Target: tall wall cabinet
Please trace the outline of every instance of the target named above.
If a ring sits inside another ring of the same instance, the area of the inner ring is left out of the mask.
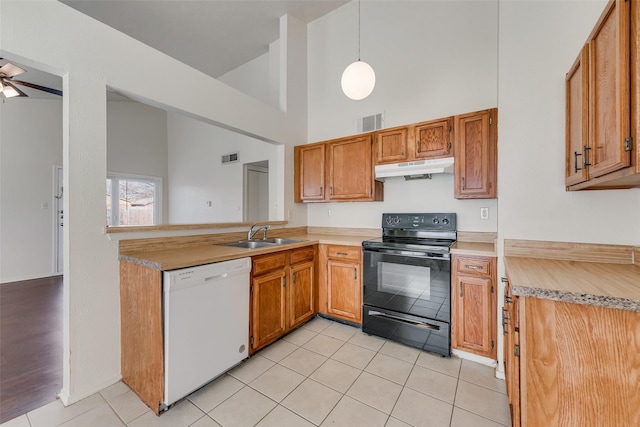
[[[625,0],[610,0],[566,77],[566,141],[565,184],[568,190],[623,188],[640,186],[640,11],[640,6],[637,1]]]

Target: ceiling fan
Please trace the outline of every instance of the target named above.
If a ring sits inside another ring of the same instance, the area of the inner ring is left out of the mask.
[[[62,91],[55,89],[19,80],[15,80],[14,77],[26,72],[25,70],[11,63],[8,62],[0,67],[0,93],[2,98],[23,97],[28,97],[28,95],[16,87],[16,85],[20,85],[34,89],[50,93],[55,95],[62,96]]]

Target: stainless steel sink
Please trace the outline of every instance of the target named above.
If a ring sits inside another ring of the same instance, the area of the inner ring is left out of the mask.
[[[251,240],[245,240],[241,241],[229,243],[220,244],[226,246],[245,248],[251,249],[276,246],[276,244],[263,241]]]
[[[284,244],[295,243],[302,241],[300,240],[290,239],[277,237],[275,238],[270,238],[262,240],[243,240],[235,242],[227,243],[223,243],[219,245],[227,246],[245,248],[251,249],[267,247],[271,247]]]
[[[301,242],[302,240],[291,239],[278,237],[274,237],[276,238],[269,238],[262,240],[261,241],[261,242],[265,242],[277,244],[285,244]]]

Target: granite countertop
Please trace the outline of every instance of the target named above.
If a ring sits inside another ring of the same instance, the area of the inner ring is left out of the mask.
[[[119,260],[133,263],[157,270],[172,270],[234,259],[259,255],[285,250],[298,248],[316,244],[330,244],[356,246],[361,246],[363,241],[371,239],[378,236],[358,236],[323,234],[302,234],[298,235],[285,236],[291,239],[301,240],[300,242],[277,245],[272,247],[251,249],[233,247],[216,244],[205,245],[183,248],[169,249],[154,251],[143,251],[120,254]]]
[[[640,312],[640,265],[572,261],[508,256],[504,258],[505,270],[510,282],[513,294],[520,296],[547,299],[558,301],[621,309]]]

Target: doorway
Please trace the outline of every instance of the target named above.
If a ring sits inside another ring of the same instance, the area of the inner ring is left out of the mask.
[[[244,164],[244,203],[243,220],[246,222],[260,222],[269,220],[269,162],[267,160],[258,162]]]

